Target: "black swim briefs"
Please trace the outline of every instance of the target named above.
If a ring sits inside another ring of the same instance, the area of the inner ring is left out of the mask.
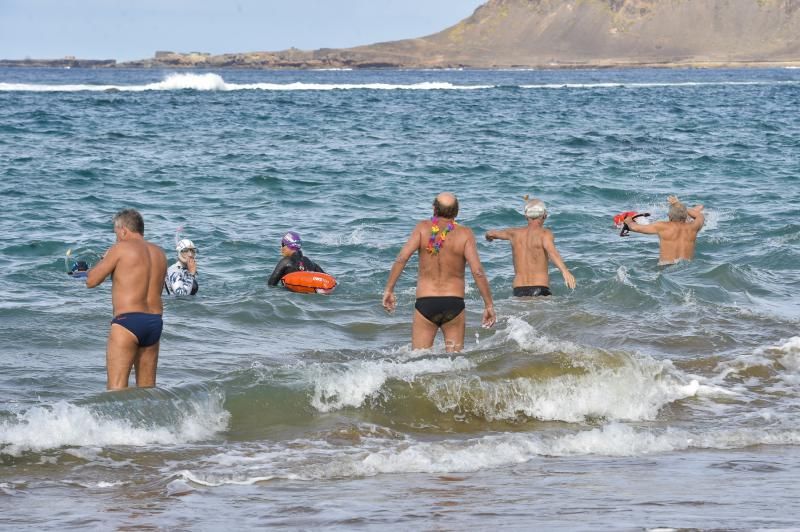
[[[546,296],[550,296],[551,294],[549,287],[545,286],[522,286],[518,287],[513,287],[513,296],[518,297],[527,297]]]
[[[415,303],[415,309],[430,322],[440,327],[444,324],[454,319],[464,311],[465,307],[464,299],[460,297],[448,296],[442,296],[438,297],[426,297],[418,298]]]

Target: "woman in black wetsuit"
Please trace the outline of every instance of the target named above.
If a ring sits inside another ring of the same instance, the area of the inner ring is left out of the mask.
[[[291,230],[283,236],[281,243],[281,253],[283,257],[278,263],[268,281],[268,286],[277,286],[280,280],[287,274],[299,271],[307,271],[325,273],[321,267],[311,260],[303,255],[301,248],[302,242],[299,234]]]

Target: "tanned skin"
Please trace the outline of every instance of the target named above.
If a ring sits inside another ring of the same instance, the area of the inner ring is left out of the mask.
[[[534,219],[528,219],[528,225],[524,227],[488,231],[484,236],[488,241],[499,240],[507,240],[511,242],[515,275],[512,287],[537,286],[549,287],[548,261],[552,262],[560,271],[567,286],[572,289],[576,286],[575,278],[566,266],[556,248],[552,231],[543,227],[547,215]]]
[[[144,240],[144,236],[116,223],[114,229],[117,241],[106,253],[101,261],[88,272],[86,282],[88,288],[96,287],[108,277],[113,275],[112,296],[113,316],[134,312],[162,314],[163,310],[161,295],[167,264],[166,256],[161,248]],[[137,337],[126,328],[116,323],[111,325],[107,346],[107,389],[112,390],[127,388],[131,369],[135,368],[136,385],[140,387],[155,387],[159,347],[159,343],[145,347],[139,347]]]
[[[438,254],[431,254],[426,250],[431,234],[432,221],[424,219],[416,225],[392,266],[382,299],[383,307],[390,313],[396,309],[396,299],[394,288],[407,262],[414,253],[419,253],[419,268],[416,292],[416,298],[450,296],[463,298],[465,293],[465,269],[468,264],[474,280],[484,301],[483,326],[492,327],[496,321],[490,286],[481,265],[473,231],[462,225],[457,225],[449,232]],[[415,309],[412,327],[412,349],[426,349],[432,346],[439,327],[428,320]],[[457,317],[441,326],[447,352],[462,351],[464,344],[466,316],[463,310]],[[443,193],[436,197],[441,205],[451,205],[456,197],[449,193]],[[439,228],[444,228],[455,220],[439,216]]]
[[[659,236],[660,246],[659,264],[663,265],[676,263],[681,260],[692,260],[694,256],[697,236],[704,224],[705,218],[703,213],[704,205],[696,205],[695,207],[686,209],[690,220],[661,221],[646,225],[637,224],[631,217],[627,217],[624,221],[632,231],[644,234],[654,234]],[[680,203],[676,196],[668,196],[668,203],[672,206]]]

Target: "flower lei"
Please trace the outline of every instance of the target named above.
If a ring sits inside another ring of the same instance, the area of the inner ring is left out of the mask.
[[[428,252],[434,255],[438,254],[445,240],[448,233],[453,230],[457,223],[455,220],[447,224],[445,229],[441,230],[438,225],[439,218],[435,216],[431,218],[432,225],[431,228],[431,234],[426,248]]]

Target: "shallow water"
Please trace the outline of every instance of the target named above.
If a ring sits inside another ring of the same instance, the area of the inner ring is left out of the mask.
[[[795,486],[800,478],[798,399],[800,376],[799,234],[800,74],[797,70],[445,71],[195,72],[0,69],[0,190],[6,207],[0,214],[0,524],[14,529],[139,527],[217,529],[235,522],[239,528],[444,528],[500,526],[513,529],[800,528]],[[493,331],[480,328],[481,298],[469,280],[467,350],[446,356],[440,339],[432,351],[412,352],[409,343],[416,263],[412,260],[398,286],[399,311],[385,315],[379,300],[391,263],[415,221],[429,215],[433,196],[444,189],[458,193],[461,223],[477,232],[519,224],[524,193],[545,199],[559,250],[579,282],[572,292],[552,269],[550,300],[512,300],[509,245],[478,241],[500,319]],[[167,299],[157,389],[105,393],[104,348],[111,311],[109,283],[92,291],[64,273],[75,257],[94,262],[113,241],[110,216],[125,206],[142,210],[147,237],[171,252],[176,236],[191,237],[199,247],[200,291],[195,298]],[[640,234],[620,239],[610,219],[624,209],[666,215],[665,197],[670,193],[707,208],[694,262],[659,268],[657,240]],[[289,228],[301,232],[307,253],[341,282],[331,297],[295,295],[264,285],[279,257],[279,238]]]

